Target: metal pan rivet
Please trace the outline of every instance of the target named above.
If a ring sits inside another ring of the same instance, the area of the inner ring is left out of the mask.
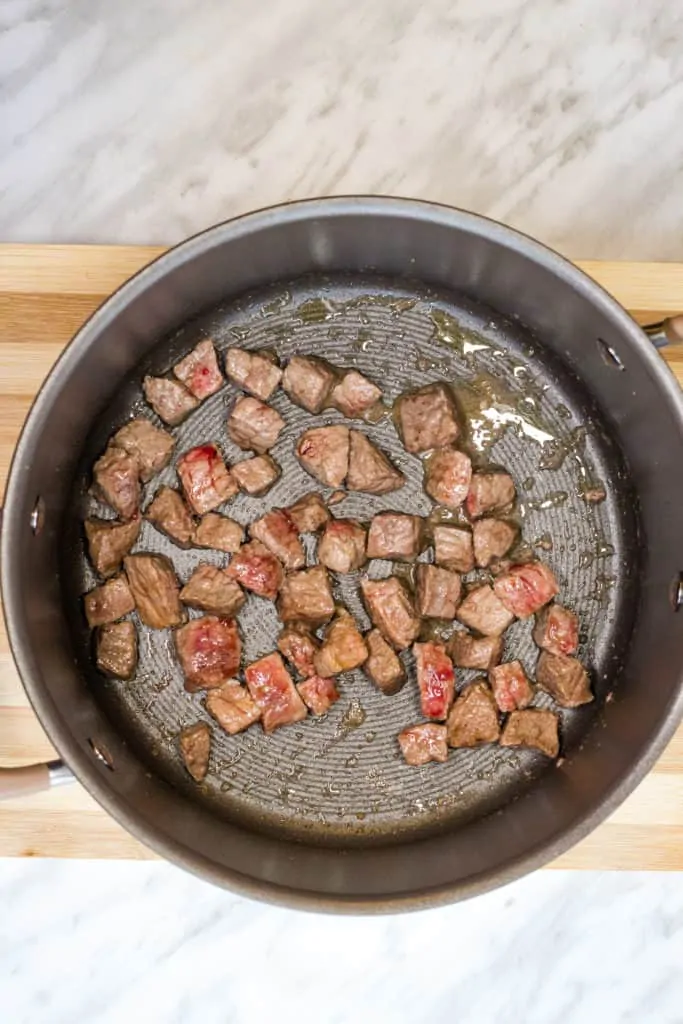
[[[597,338],[597,345],[602,358],[606,365],[622,371],[626,370],[624,364],[617,352],[601,338]]]
[[[88,738],[88,742],[96,758],[104,764],[109,770],[114,771],[114,765],[112,756],[104,745],[100,743],[95,743],[92,739]]]
[[[29,518],[29,524],[33,534],[37,536],[41,531],[44,525],[45,517],[45,504],[42,498],[38,497],[35,503]]]
[[[680,610],[683,605],[683,573],[679,573],[672,582],[670,591],[671,601],[674,611]]]

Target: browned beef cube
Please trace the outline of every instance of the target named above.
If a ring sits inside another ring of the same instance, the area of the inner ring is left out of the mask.
[[[401,689],[405,681],[405,672],[402,664],[393,649],[384,638],[378,629],[372,629],[364,636],[369,655],[363,666],[364,672],[377,687],[386,695],[393,695]]]
[[[465,502],[465,506],[468,516],[473,520],[486,514],[504,511],[514,502],[516,494],[514,482],[508,473],[500,471],[478,472],[472,475],[469,491]]]
[[[525,618],[537,612],[553,598],[559,591],[557,580],[549,568],[538,560],[524,565],[515,565],[508,571],[497,577],[493,585],[496,595],[509,611],[518,618]]]
[[[264,731],[269,734],[279,727],[297,722],[306,717],[306,707],[283,663],[281,656],[277,653],[272,653],[247,666],[245,673],[247,686],[253,699],[261,711]]]
[[[424,488],[427,494],[439,504],[455,509],[461,506],[468,494],[472,473],[471,461],[467,455],[453,448],[442,448],[433,452],[428,458],[425,464]]]
[[[418,686],[420,693],[421,710],[424,717],[444,721],[447,717],[455,694],[455,673],[452,662],[442,645],[431,642],[413,644],[413,652],[415,656]]]
[[[458,574],[444,568],[430,564],[419,564],[416,573],[417,595],[417,608],[420,615],[424,617],[448,619],[453,619],[460,600],[461,588],[461,580]]]
[[[500,662],[503,650],[503,639],[499,636],[485,636],[477,638],[464,631],[458,630],[452,635],[448,648],[449,653],[456,667],[471,669],[488,670]]]
[[[231,470],[233,476],[241,490],[253,496],[261,496],[269,490],[280,476],[281,472],[280,468],[272,457],[266,454],[256,456],[245,460],[234,465]]]
[[[320,495],[314,492],[309,492],[287,509],[300,534],[309,532],[314,533],[320,530],[330,520],[330,514]]]
[[[180,382],[165,378],[146,376],[143,381],[143,391],[149,404],[162,421],[171,426],[179,425],[187,416],[199,406],[199,400],[190,393]]]
[[[190,621],[175,631],[174,635],[177,653],[185,679],[185,688],[188,692],[219,687],[233,678],[240,669],[241,641],[235,619],[207,615]]]
[[[536,748],[551,758],[557,757],[559,750],[558,719],[556,714],[548,710],[536,709],[513,711],[508,718],[500,739],[501,746],[522,746]]]
[[[417,516],[394,512],[383,512],[373,517],[368,534],[366,551],[368,558],[376,558],[411,561],[419,554],[422,540],[422,519]]]
[[[449,525],[435,525],[433,530],[435,562],[447,568],[462,573],[469,573],[474,567],[474,561],[472,533],[467,529]]]
[[[98,574],[105,577],[113,574],[120,568],[123,558],[131,549],[139,534],[141,522],[138,517],[128,522],[90,518],[84,522],[90,560]]]
[[[217,688],[209,690],[206,697],[205,704],[208,712],[229,735],[234,735],[246,729],[261,718],[261,711],[253,700],[245,687],[240,684],[238,680],[231,679]]]
[[[346,485],[349,490],[377,494],[385,494],[401,488],[405,482],[404,476],[393,465],[384,453],[359,431],[351,429],[348,472]]]
[[[469,685],[456,700],[448,716],[447,727],[448,744],[453,747],[472,747],[496,742],[500,734],[500,730],[497,705],[491,691],[482,679]]]
[[[540,656],[536,671],[536,680],[539,686],[550,694],[561,706],[572,708],[591,702],[593,698],[587,671],[578,659],[564,655],[543,651]]]
[[[229,576],[237,581],[245,588],[262,597],[274,600],[277,596],[284,578],[284,572],[279,559],[262,544],[258,541],[253,541],[242,546],[231,560],[226,570]]]
[[[331,404],[345,416],[349,418],[360,418],[379,402],[382,396],[382,392],[377,386],[356,370],[347,370],[340,381],[333,387],[330,399]]]
[[[315,715],[325,714],[334,703],[338,700],[340,696],[333,679],[314,675],[297,685],[297,689],[308,709]]]
[[[199,722],[182,730],[179,736],[179,748],[185,767],[194,780],[199,783],[204,779],[207,773],[210,753],[211,739],[211,732],[207,723]]]
[[[339,573],[348,573],[358,569],[365,563],[366,533],[365,529],[353,520],[345,519],[332,519],[327,525],[318,546],[318,560],[330,570]]]
[[[533,698],[533,689],[520,662],[513,661],[491,668],[488,675],[490,685],[499,709],[504,713],[525,708],[530,704]]]
[[[216,393],[223,386],[224,380],[218,365],[216,353],[213,343],[210,339],[204,339],[196,345],[193,350],[173,367],[173,373],[181,381],[194,397],[201,401]]]
[[[264,453],[274,446],[285,424],[284,420],[276,410],[253,397],[242,397],[235,402],[227,421],[228,434],[235,444],[245,450],[252,450],[258,453]]]
[[[373,623],[396,649],[402,650],[410,646],[417,637],[420,626],[420,620],[407,589],[397,577],[391,576],[385,579],[377,580],[361,579],[361,589],[368,611]]]
[[[482,518],[473,523],[473,542],[475,559],[478,566],[485,568],[498,559],[502,558],[510,549],[517,539],[518,531],[516,525],[503,520],[492,518]]]
[[[195,523],[179,493],[175,490],[163,485],[157,492],[153,500],[148,507],[145,514],[146,518],[178,545],[183,548],[188,548],[193,544],[195,537]]]
[[[455,406],[450,392],[444,384],[433,384],[401,396],[396,404],[398,419],[398,426],[406,449],[412,453],[418,453],[453,444],[458,438],[460,431]]]
[[[185,613],[179,598],[180,587],[172,563],[165,556],[141,553],[127,556],[124,560],[125,571],[134,597],[139,617],[143,624],[155,629],[161,629],[178,625],[184,621]]]
[[[146,482],[169,464],[175,445],[175,440],[168,432],[154,426],[148,419],[142,417],[131,420],[112,437],[111,444],[125,451],[137,460],[141,479]]]
[[[130,621],[123,621],[103,625],[96,632],[96,665],[100,671],[109,676],[125,680],[129,680],[134,674],[137,666],[138,656],[137,633],[134,623]]]
[[[186,452],[178,459],[177,470],[184,493],[191,508],[197,515],[201,515],[218,507],[237,493],[237,486],[216,446],[211,443],[193,448]]]
[[[328,574],[323,566],[314,567],[287,574],[282,582],[278,607],[280,617],[284,623],[299,621],[315,628],[329,621],[334,613],[335,607]]]
[[[514,616],[500,601],[490,586],[484,585],[469,592],[460,605],[456,613],[457,619],[469,628],[487,636],[499,636],[507,629],[514,620]]]
[[[204,562],[197,567],[180,593],[180,599],[187,605],[215,615],[231,617],[236,614],[245,602],[245,595],[238,583],[225,570]]]
[[[227,351],[225,364],[228,377],[244,390],[264,402],[270,398],[279,385],[282,378],[282,372],[273,353],[265,351],[259,352],[252,352],[237,348],[232,348]]]
[[[305,564],[305,555],[296,525],[287,511],[283,509],[273,509],[261,518],[252,523],[249,529],[251,536],[262,543],[274,554],[279,558],[287,570],[301,569]]]
[[[134,598],[125,575],[121,574],[108,580],[85,595],[84,602],[86,618],[90,627],[98,626],[116,621],[134,610],[135,606]]]
[[[286,367],[282,380],[283,388],[291,400],[311,413],[317,414],[324,408],[327,403],[336,380],[335,371],[324,361],[313,357],[293,356]]]
[[[342,610],[326,629],[322,645],[314,657],[315,672],[322,677],[328,677],[360,667],[368,657],[368,650],[364,639],[351,615]]]
[[[537,616],[533,633],[533,637],[537,645],[553,654],[566,655],[571,655],[575,653],[578,647],[579,638],[578,633],[578,618],[574,613],[557,603],[554,603],[543,609]]]
[[[319,644],[307,629],[301,624],[293,623],[282,631],[278,639],[278,649],[285,659],[293,665],[298,675],[304,678],[308,678],[315,675],[314,657],[319,649]]]
[[[137,459],[121,449],[110,445],[94,465],[93,474],[95,489],[102,498],[125,520],[135,518],[139,513],[141,491],[139,475],[140,469]]]
[[[306,431],[300,437],[296,447],[296,454],[304,469],[326,486],[335,487],[341,486],[345,479],[348,471],[350,438],[348,427],[339,425],[314,428]]]
[[[421,766],[433,761],[442,763],[447,761],[447,731],[446,726],[431,722],[408,727],[399,734],[398,739],[402,754],[407,764],[413,766]]]
[[[232,519],[213,512],[209,512],[201,518],[195,530],[194,539],[194,544],[199,547],[223,551],[229,553],[234,553],[238,551],[244,538],[244,531],[241,525]]]

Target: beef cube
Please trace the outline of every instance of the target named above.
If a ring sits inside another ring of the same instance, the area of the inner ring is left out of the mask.
[[[84,524],[89,556],[94,568],[100,576],[108,577],[118,571],[124,557],[130,550],[136,541],[140,531],[141,522],[139,517],[128,522],[124,522],[91,518],[86,520]]]
[[[299,621],[315,628],[324,624],[332,618],[335,608],[328,574],[323,566],[314,567],[287,574],[282,583],[278,607],[280,617],[284,623]]]
[[[210,339],[204,339],[196,345],[193,350],[173,367],[173,373],[185,386],[194,397],[201,401],[216,393],[223,386],[224,380],[218,365],[216,353],[213,343]]]
[[[497,577],[493,585],[496,596],[516,618],[525,618],[537,612],[558,593],[559,588],[555,577],[549,568],[540,561],[535,561],[527,564],[514,566],[507,572]]]
[[[299,533],[316,533],[330,520],[330,515],[325,504],[319,495],[314,492],[309,492],[291,506],[287,510],[295,524]]]
[[[372,629],[365,636],[366,645],[368,649],[369,655],[363,667],[364,672],[377,687],[386,695],[393,695],[401,689],[405,681],[405,673],[402,663],[394,651],[378,629]]]
[[[571,655],[575,653],[578,647],[579,638],[578,633],[578,619],[575,614],[561,605],[553,603],[541,611],[537,616],[533,634],[534,640],[539,647],[557,655]]]
[[[442,763],[447,761],[447,731],[446,726],[431,722],[408,727],[399,734],[398,739],[402,754],[407,764],[413,766],[421,766],[433,761]]]
[[[242,397],[235,402],[227,421],[228,434],[234,443],[244,450],[252,450],[262,455],[275,445],[281,432],[285,425],[285,421],[276,410],[253,397]]]
[[[418,636],[420,625],[420,620],[407,589],[397,577],[392,576],[379,580],[361,579],[361,591],[370,616],[374,624],[391,644],[398,650],[402,650],[410,646]]]
[[[202,782],[207,773],[210,753],[211,739],[211,732],[209,726],[203,722],[198,722],[193,725],[182,730],[179,736],[179,748],[186,769],[196,782]]]
[[[219,687],[230,680],[239,671],[241,654],[241,642],[236,621],[230,618],[207,615],[190,621],[176,630],[174,635],[177,653],[185,679],[184,685],[188,692]]]
[[[486,514],[500,512],[508,509],[513,504],[516,494],[514,482],[508,473],[500,471],[478,472],[472,475],[469,491],[465,501],[465,508],[470,519],[476,519]]]
[[[238,583],[225,570],[204,562],[198,566],[180,592],[180,599],[187,605],[215,615],[229,617],[235,615],[245,602],[245,595]]]
[[[239,488],[246,493],[253,496],[262,496],[272,487],[281,474],[280,468],[272,457],[266,454],[256,456],[233,465],[231,472]]]
[[[499,636],[485,636],[477,638],[464,631],[457,630],[452,636],[448,646],[448,651],[456,667],[468,669],[477,669],[487,671],[500,662],[503,650],[503,639]]]
[[[430,564],[419,564],[416,573],[417,595],[417,610],[421,616],[430,618],[453,619],[460,599],[461,587],[461,580],[458,574],[444,568]]]
[[[229,553],[234,553],[238,551],[244,538],[244,531],[241,525],[232,519],[213,512],[209,512],[201,518],[195,530],[194,539],[194,544],[199,547],[217,550]]]
[[[474,567],[473,541],[472,533],[467,529],[449,525],[435,525],[433,531],[435,562],[447,568],[462,573],[469,573]]]
[[[333,679],[313,675],[304,682],[297,685],[298,692],[309,710],[315,715],[324,715],[335,702],[341,698]]]
[[[244,390],[264,402],[270,398],[279,385],[282,378],[282,372],[274,355],[266,351],[252,352],[237,348],[232,348],[227,351],[225,364],[228,377]]]
[[[305,554],[301,543],[296,525],[286,510],[282,509],[272,509],[266,515],[252,523],[249,529],[251,536],[262,543],[274,554],[279,558],[287,570],[301,569],[305,564]]]
[[[349,613],[342,610],[326,629],[322,645],[314,657],[315,672],[322,677],[328,677],[360,667],[368,658],[368,649],[354,619]]]
[[[472,466],[469,457],[464,453],[452,448],[442,448],[433,452],[425,462],[424,487],[426,492],[435,502],[453,509],[458,509],[467,497],[472,475]]]
[[[337,425],[313,428],[304,432],[299,439],[296,448],[296,454],[304,469],[323,484],[330,487],[338,487],[342,485],[347,475],[349,462],[350,431],[344,426]]]
[[[199,400],[190,393],[180,382],[165,378],[146,376],[143,381],[143,390],[148,403],[163,422],[171,426],[177,426],[192,412],[200,405]]]
[[[242,546],[231,560],[226,570],[229,576],[237,581],[245,588],[262,597],[274,600],[277,596],[284,578],[284,572],[279,559],[268,550],[264,545],[257,541],[253,541]]]
[[[377,386],[356,370],[347,370],[340,381],[333,387],[330,398],[330,404],[348,418],[360,418],[379,402],[382,396],[382,392]]]
[[[89,626],[93,627],[115,622],[131,612],[135,609],[135,601],[125,575],[121,574],[108,580],[85,595],[84,600],[85,614]]]
[[[246,729],[261,718],[261,711],[255,703],[246,688],[235,679],[230,679],[219,687],[209,690],[206,697],[205,705],[208,712],[229,735],[234,735]]]
[[[125,569],[140,619],[143,624],[155,629],[161,629],[178,625],[185,620],[185,614],[179,598],[179,584],[172,563],[165,556],[141,553],[127,556],[124,560]]]
[[[138,656],[137,633],[134,623],[130,621],[123,621],[103,625],[96,631],[96,665],[100,671],[109,676],[125,680],[129,680],[134,674],[137,666]]]
[[[395,491],[403,486],[405,482],[403,474],[396,469],[384,453],[359,431],[351,430],[347,482],[346,486],[350,490],[380,495]]]
[[[469,592],[460,605],[456,613],[456,618],[466,626],[486,636],[500,636],[514,620],[514,616],[499,599],[489,585],[483,585]]]
[[[179,493],[170,487],[162,486],[157,492],[153,500],[148,507],[145,514],[146,518],[178,545],[184,549],[192,546],[195,536],[195,523]]]
[[[245,671],[246,682],[251,696],[261,711],[264,731],[269,734],[279,727],[297,722],[306,717],[306,707],[283,663],[281,656],[277,653],[272,653],[249,665]]]
[[[453,747],[472,747],[495,742],[499,739],[500,730],[497,705],[489,688],[483,680],[478,680],[469,685],[455,701],[447,720],[447,734],[448,744]]]
[[[413,644],[413,652],[416,660],[417,680],[420,693],[421,710],[424,717],[443,721],[447,718],[455,694],[455,672],[451,661],[442,645],[431,642]]]
[[[398,425],[406,450],[415,454],[453,444],[460,434],[460,430],[453,398],[444,384],[433,384],[402,396],[398,399],[397,406]]]
[[[278,639],[278,649],[285,659],[293,665],[298,675],[304,678],[308,678],[315,675],[314,657],[319,649],[319,644],[305,627],[300,624],[294,623],[282,631]]]
[[[175,445],[175,440],[168,432],[154,426],[148,419],[142,417],[131,420],[112,437],[111,444],[123,450],[137,460],[141,480],[147,482],[164,468],[170,461]]]
[[[579,660],[569,656],[542,651],[536,669],[536,680],[539,686],[548,693],[563,707],[572,708],[591,702],[593,698],[587,671]]]
[[[220,453],[214,444],[206,444],[190,449],[178,459],[177,470],[184,493],[191,508],[198,516],[211,511],[231,498],[237,493],[238,488]]]
[[[473,523],[473,544],[476,563],[479,567],[486,568],[493,562],[503,557],[510,549],[516,541],[518,534],[518,529],[515,525],[506,521],[493,518],[482,518]]]
[[[320,413],[327,403],[336,380],[335,371],[324,361],[314,357],[293,356],[286,367],[282,380],[283,389],[294,403],[314,414]]]
[[[422,519],[417,516],[394,512],[383,512],[373,517],[368,534],[366,551],[368,558],[377,558],[407,561],[413,560],[419,553],[422,540]]]
[[[528,710],[513,711],[507,720],[500,739],[501,746],[516,747],[520,746],[536,748],[551,758],[556,758],[559,752],[558,716],[549,710],[535,709]]]
[[[500,711],[504,713],[525,708],[531,703],[534,694],[533,689],[519,661],[512,661],[492,668],[488,674],[489,682],[497,704]]]
[[[93,477],[96,492],[126,521],[135,518],[139,512],[141,490],[139,476],[140,468],[137,459],[123,450],[110,445],[105,452],[96,462],[93,468]]]
[[[358,569],[365,563],[366,533],[365,529],[356,522],[349,519],[332,519],[327,525],[318,546],[318,560],[330,570],[340,573],[348,573]]]

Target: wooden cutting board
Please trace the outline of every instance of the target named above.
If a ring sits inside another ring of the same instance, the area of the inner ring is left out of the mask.
[[[0,245],[0,485],[3,490],[13,447],[32,399],[59,353],[85,319],[109,293],[162,250],[150,247],[46,246]],[[608,822],[552,866],[562,868],[683,870],[683,731],[682,727],[651,774]],[[0,856],[37,856],[111,858],[148,858],[155,856],[105,814],[77,783],[51,792],[0,804]],[[645,324],[683,311],[683,264],[612,263],[591,261],[579,264]],[[4,626],[0,633],[0,765],[20,765],[54,757],[54,751],[28,705],[10,656]],[[683,346],[666,352],[665,357],[683,386]]]

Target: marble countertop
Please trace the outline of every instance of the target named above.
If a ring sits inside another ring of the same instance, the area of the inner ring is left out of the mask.
[[[469,208],[513,224],[574,257],[682,260],[681,189],[683,182],[683,7],[661,0],[626,5],[620,0],[422,0],[324,0],[145,0],[4,0],[0,5],[0,241],[169,243],[242,211],[294,198],[358,192],[416,196]],[[163,863],[30,862],[0,861],[0,1003],[3,1019],[17,1023],[88,1022],[260,1021],[276,1012],[278,1021],[373,1022],[578,1022],[683,1021],[683,878],[673,875],[540,873],[470,903],[415,915],[370,920],[322,918],[249,903],[209,887]],[[267,963],[270,986],[260,982]]]

